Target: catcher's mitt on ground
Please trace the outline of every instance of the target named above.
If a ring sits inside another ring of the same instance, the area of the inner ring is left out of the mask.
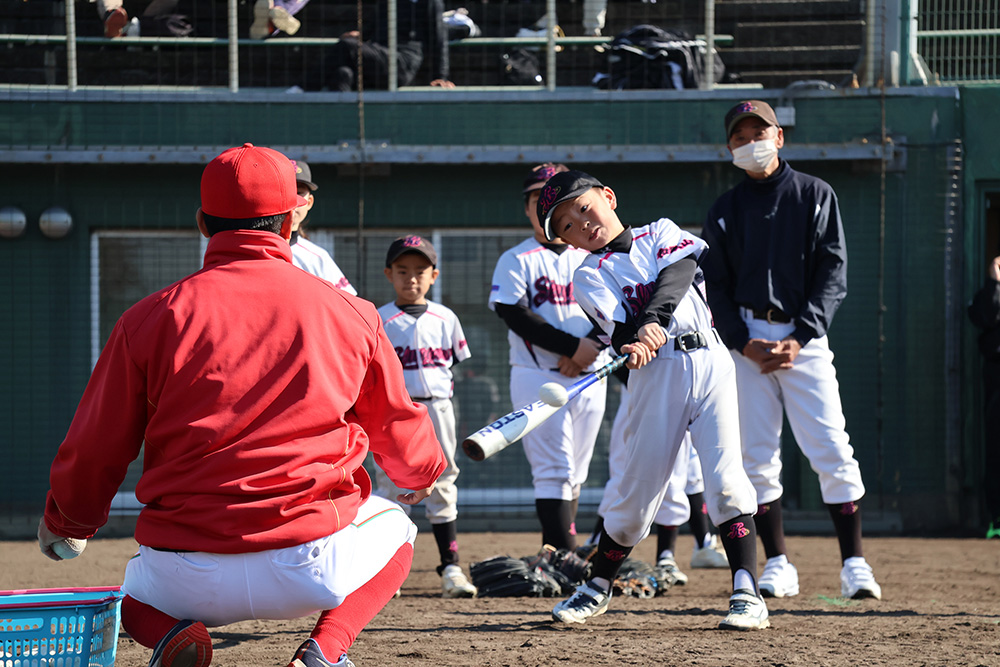
[[[552,597],[562,594],[562,586],[539,570],[531,567],[523,560],[504,556],[497,556],[483,561],[474,563],[469,567],[473,583],[478,589],[478,597]]]

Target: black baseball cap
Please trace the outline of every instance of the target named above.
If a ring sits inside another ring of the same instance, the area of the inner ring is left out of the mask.
[[[745,118],[753,116],[758,118],[771,126],[779,126],[775,112],[769,104],[760,100],[747,100],[737,104],[728,111],[725,118],[726,137],[728,141],[732,134],[734,128],[737,123]]]
[[[551,228],[551,217],[556,208],[562,203],[577,198],[593,188],[604,188],[605,186],[593,176],[578,170],[571,170],[555,174],[546,182],[541,191],[536,207],[537,217],[542,226],[547,241],[553,241],[556,237]]]
[[[421,236],[412,235],[397,238],[392,242],[387,253],[386,260],[386,267],[390,268],[393,262],[402,255],[409,252],[414,252],[422,255],[428,259],[432,265],[436,267],[437,263],[437,254],[431,243]]]
[[[522,193],[525,195],[544,186],[545,182],[557,173],[568,171],[570,170],[565,164],[548,162],[534,166],[531,171],[524,181]]]
[[[311,179],[311,171],[309,166],[305,161],[292,159],[291,161],[294,168],[295,168],[296,182],[305,185],[311,191],[316,191],[318,187]]]

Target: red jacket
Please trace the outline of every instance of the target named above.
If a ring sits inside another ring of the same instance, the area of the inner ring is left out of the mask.
[[[291,546],[334,533],[351,522],[361,501],[371,494],[371,482],[362,465],[370,448],[376,461],[400,488],[421,489],[430,486],[447,466],[425,408],[409,400],[399,360],[385,334],[375,307],[293,266],[289,244],[276,234],[259,230],[216,233],[210,241],[202,270],[140,301],[120,317],[93,372],[69,430],[51,468],[45,520],[53,534],[89,539],[106,520],[112,499],[145,441],[143,472],[135,493],[144,506],[134,535],[139,543],[152,547],[220,553],[244,553]]]

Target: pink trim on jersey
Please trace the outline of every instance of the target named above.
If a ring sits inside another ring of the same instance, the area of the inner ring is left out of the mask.
[[[598,268],[600,268],[602,263],[609,257],[614,253],[612,252],[608,252],[598,260]]]
[[[397,318],[406,314],[405,312],[401,311],[394,315],[384,322],[386,323],[390,322]]]

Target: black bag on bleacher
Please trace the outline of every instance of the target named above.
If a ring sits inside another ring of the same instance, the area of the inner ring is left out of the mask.
[[[635,89],[667,89],[698,88],[704,76],[704,59],[707,52],[703,42],[694,39],[693,35],[679,30],[663,29],[653,25],[641,24],[633,27],[617,35],[606,50],[608,66],[605,72],[598,72],[591,83],[600,88],[616,90]],[[714,79],[717,83],[723,79],[725,67],[719,55],[714,53]]]

